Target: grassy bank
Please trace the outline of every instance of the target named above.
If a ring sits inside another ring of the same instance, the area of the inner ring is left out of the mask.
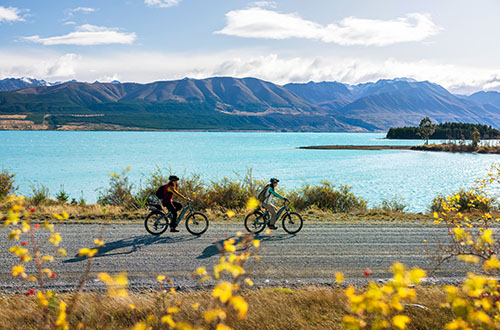
[[[60,214],[64,212],[69,214],[69,222],[107,222],[142,221],[149,212],[148,203],[160,203],[154,193],[158,187],[166,183],[170,174],[175,172],[170,169],[158,169],[143,178],[138,186],[128,180],[128,169],[119,174],[113,174],[110,178],[108,187],[100,190],[97,204],[88,204],[83,197],[77,199],[65,192],[63,187],[54,194],[44,184],[31,185],[31,194],[27,196],[28,204],[34,210],[33,217],[35,221],[51,220],[54,213]],[[279,185],[278,191],[289,199],[291,209],[301,213],[307,221],[338,223],[352,223],[365,222],[426,223],[433,220],[432,213],[441,210],[442,203],[446,200],[446,195],[437,195],[424,213],[407,213],[408,205],[402,198],[385,199],[377,206],[368,207],[368,202],[351,191],[351,187],[344,185],[335,185],[330,182],[325,181],[314,185],[306,184],[299,188],[290,190]],[[250,211],[247,207],[248,200],[257,195],[266,182],[255,178],[250,170],[244,175],[235,174],[235,178],[224,178],[214,181],[204,181],[199,174],[182,174],[180,193],[192,198],[191,206],[195,209],[204,212],[212,222],[225,222],[229,221],[241,223]],[[498,202],[493,198],[489,198],[487,203],[475,207],[474,194],[469,190],[461,190],[450,195],[459,194],[462,211],[474,214],[474,212],[489,212],[498,215]],[[5,170],[0,175],[0,210],[6,209],[5,196],[16,192],[15,175]]]
[[[235,329],[342,329],[342,319],[348,308],[347,300],[341,288],[323,287],[302,287],[297,289],[279,288],[256,289],[244,291],[242,295],[249,305],[247,317],[241,321],[234,318],[228,319],[228,325]],[[174,316],[174,320],[181,320],[196,324],[200,314],[190,306],[200,302],[199,310],[205,310],[214,307],[209,291],[197,291],[195,292],[181,292],[176,294],[153,292],[131,294],[128,300],[118,301],[100,293],[85,293],[69,321],[71,329],[76,329],[79,323],[85,324],[85,329],[124,329],[129,328],[139,321],[145,321],[152,314],[158,319],[168,307],[180,306],[180,312]],[[404,313],[412,319],[407,329],[441,329],[453,318],[451,312],[439,305],[446,302],[446,292],[439,287],[432,286],[417,289],[418,303],[426,308],[407,306]],[[3,307],[0,311],[0,329],[32,329],[37,327],[39,309],[35,297],[26,297],[22,295],[5,295],[0,298],[0,303]],[[70,298],[65,295],[59,295],[61,299]],[[129,304],[134,305],[135,309],[130,309]]]
[[[432,223],[434,219],[431,213],[418,213],[387,211],[380,209],[373,209],[344,213],[336,213],[325,211],[313,207],[300,212],[306,222],[315,223],[348,224],[364,223],[369,222],[373,224],[380,223],[415,224],[425,224]],[[72,223],[103,223],[142,222],[149,211],[145,209],[133,211],[115,207],[104,209],[99,205],[94,204],[83,207],[59,205],[43,206],[36,207],[32,217],[34,221],[53,221],[53,213],[60,214],[64,212],[68,213],[69,219],[65,222]],[[226,211],[207,209],[203,211],[212,223],[243,223],[245,216],[251,211],[245,210],[230,210]],[[228,217],[228,213],[234,212],[234,216]],[[1,202],[0,204],[0,210],[3,209]]]

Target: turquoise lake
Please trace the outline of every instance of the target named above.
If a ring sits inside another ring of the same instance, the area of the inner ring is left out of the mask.
[[[382,200],[400,197],[409,205],[411,211],[425,211],[434,197],[441,193],[449,193],[463,187],[473,187],[477,178],[484,177],[492,165],[500,160],[499,155],[466,154],[391,150],[375,151],[353,150],[300,150],[295,147],[311,145],[389,145],[403,145],[420,144],[422,141],[394,140],[385,140],[383,133],[263,133],[223,132],[82,132],[28,131],[0,131],[0,167],[16,173],[16,182],[21,193],[30,195],[30,184],[40,183],[49,187],[51,194],[55,195],[62,185],[71,196],[78,199],[81,195],[89,202],[95,202],[99,190],[107,187],[110,173],[118,173],[130,165],[129,177],[136,185],[157,167],[172,168],[180,177],[184,173],[200,173],[205,181],[225,177],[236,177],[235,172],[243,174],[251,167],[258,178],[278,177],[285,188],[295,188],[307,183],[313,184],[325,180],[338,184],[351,185],[355,193],[364,197],[371,206],[379,204]]]

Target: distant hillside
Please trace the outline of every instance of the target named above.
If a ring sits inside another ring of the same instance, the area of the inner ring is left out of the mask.
[[[320,108],[309,103],[281,86],[253,78],[238,79],[227,77],[198,80],[191,79],[157,82],[147,84],[125,83],[121,84],[111,83],[82,83],[76,82],[66,83],[55,86],[43,86],[27,88],[16,92],[16,94],[41,96],[43,98],[55,98],[64,99],[70,102],[84,106],[95,103],[130,101],[162,102],[166,101],[187,102],[199,102],[209,104],[219,111],[228,112],[243,112],[251,114],[264,113],[309,114],[322,114],[327,113]]]
[[[24,78],[8,78],[0,80],[0,91],[13,91],[25,88],[36,86],[46,86],[50,84],[45,81],[46,80],[40,80],[23,77]]]
[[[468,99],[481,104],[489,104],[494,105],[500,107],[500,92],[493,91],[483,92],[485,91],[480,91],[469,96]]]
[[[49,128],[78,123],[106,125],[117,125],[128,128],[133,127],[153,129],[213,129],[266,130],[321,131],[363,131],[362,128],[339,121],[327,111],[306,101],[283,87],[254,78],[239,79],[226,77],[200,80],[188,79],[141,84],[131,83],[87,83],[73,82],[52,86],[44,86],[32,87],[12,92],[0,92],[0,112],[6,114],[29,114],[35,124],[42,124],[44,120]]]
[[[469,122],[490,125],[500,128],[500,107],[493,104],[483,104],[476,102],[472,99],[455,96],[439,85],[425,81],[419,82],[409,79],[395,79],[391,80],[380,80],[374,83],[368,83],[345,87],[348,91],[340,95],[327,91],[324,87],[326,83],[314,83],[302,84],[299,89],[297,85],[291,86],[296,93],[303,96],[310,102],[326,109],[330,109],[332,114],[344,122],[353,123],[354,120],[361,121],[358,125],[369,130],[386,130],[391,127],[400,126],[417,125],[423,117],[427,116],[438,123],[445,122]],[[340,106],[334,107],[328,105],[336,102]],[[337,87],[335,91],[340,91],[341,87]],[[322,90],[326,90],[324,94],[320,94]],[[354,99],[350,102],[346,103],[348,99]],[[325,101],[330,96],[330,101]],[[291,85],[285,85],[286,89]]]
[[[336,82],[322,82],[318,83],[310,82],[309,83],[303,84],[293,83],[284,85],[283,87],[293,92],[305,100],[313,104],[326,108],[336,110],[348,104],[356,99],[354,93],[344,84]]]
[[[113,82],[109,83],[94,83],[72,82],[52,84],[31,79],[3,79],[4,85],[13,90],[0,92],[0,129],[172,129],[315,131],[386,131],[390,128],[417,125],[423,117],[429,116],[434,122],[466,122],[500,127],[500,103],[497,92],[477,93],[470,96],[454,95],[441,86],[428,82],[402,78],[353,85],[331,82],[280,85],[254,78],[215,77],[204,79],[188,79],[155,82],[146,84]],[[24,84],[31,85],[25,88],[17,89]]]

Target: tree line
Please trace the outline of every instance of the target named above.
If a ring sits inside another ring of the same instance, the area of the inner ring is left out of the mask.
[[[467,123],[447,122],[439,124],[432,124],[431,120],[427,117],[421,120],[420,126],[412,127],[408,127],[390,128],[386,136],[387,139],[422,139],[426,140],[430,139],[445,140],[473,140],[478,138],[477,135],[479,132],[479,139],[500,139],[500,131],[491,126],[478,124]]]

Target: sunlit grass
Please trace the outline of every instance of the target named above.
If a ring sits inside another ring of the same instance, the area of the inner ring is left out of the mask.
[[[342,321],[349,304],[342,288],[308,286],[297,288],[265,288],[246,290],[240,293],[250,307],[245,319],[228,320],[227,325],[235,329],[342,329]],[[73,315],[69,316],[69,322],[73,329],[81,322],[88,329],[129,329],[137,322],[146,322],[149,315],[153,315],[158,319],[166,312],[165,301],[168,306],[176,306],[180,303],[179,311],[176,315],[177,319],[195,323],[199,317],[199,310],[208,310],[217,306],[213,301],[210,289],[190,292],[167,293],[164,301],[161,292],[129,293],[130,302],[118,302],[102,293],[84,293]],[[446,292],[440,287],[417,288],[418,304],[426,308],[407,306],[404,314],[413,319],[407,329],[443,329],[445,323],[453,319],[450,311],[439,306],[446,301]],[[0,300],[3,307],[0,311],[1,329],[33,329],[37,323],[38,305],[35,298],[18,295],[4,295]],[[71,296],[67,294],[58,294],[59,299],[66,300]],[[129,305],[134,305],[132,310]]]

